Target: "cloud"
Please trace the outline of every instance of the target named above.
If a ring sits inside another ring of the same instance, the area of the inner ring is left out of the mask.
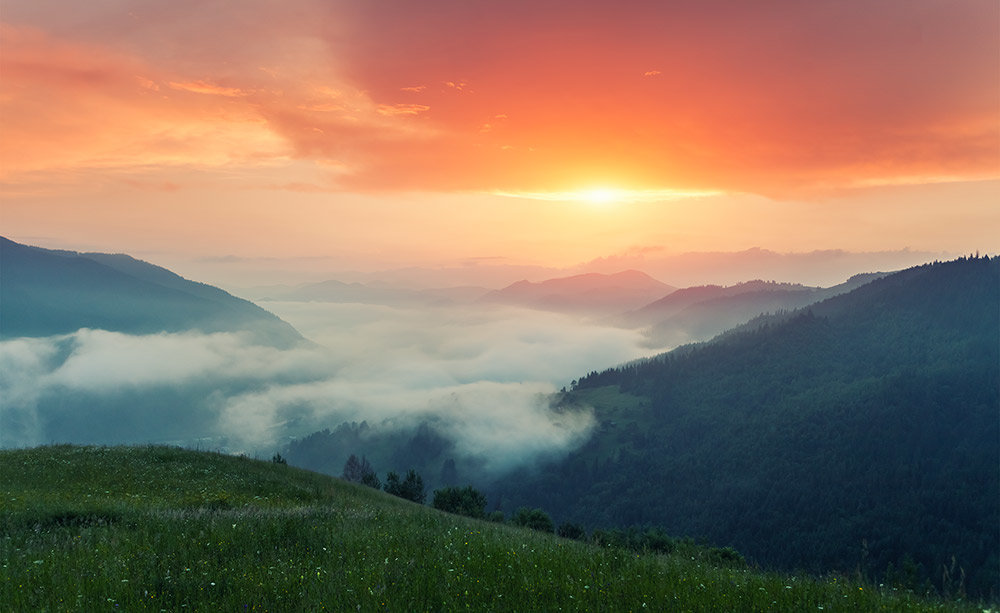
[[[166,334],[135,336],[92,329],[45,339],[11,339],[0,342],[0,446],[16,446],[58,441],[94,443],[179,442],[224,445],[227,449],[266,453],[280,447],[291,436],[301,436],[348,421],[363,421],[383,431],[411,427],[431,419],[442,434],[454,442],[457,455],[489,458],[488,470],[500,470],[575,446],[585,439],[594,423],[589,410],[555,412],[549,406],[549,394],[584,373],[643,355],[642,337],[635,332],[589,324],[558,314],[512,309],[396,308],[370,305],[315,303],[265,303],[266,307],[292,322],[318,345],[287,350],[258,346],[239,334]]]
[[[0,82],[0,112],[4,117],[4,139],[0,140],[0,179],[13,184],[36,181],[56,185],[72,181],[107,181],[114,173],[131,170],[147,174],[151,168],[217,168],[240,162],[280,159],[288,154],[287,144],[267,130],[257,112],[234,98],[240,90],[212,85],[203,81],[182,81],[140,56],[123,54],[98,43],[58,39],[48,32],[31,27],[0,24],[5,49],[0,59],[5,77]],[[198,97],[184,96],[180,89],[218,95]],[[172,182],[161,178],[151,182],[159,185]]]
[[[237,88],[220,86],[206,81],[198,80],[196,81],[182,83],[174,82],[169,83],[169,87],[179,90],[202,94],[223,96],[226,97],[240,97],[247,96],[249,93]]]
[[[382,104],[377,107],[376,112],[382,115],[393,117],[398,116],[413,116],[418,115],[429,110],[430,106],[419,104],[400,104],[388,105]]]

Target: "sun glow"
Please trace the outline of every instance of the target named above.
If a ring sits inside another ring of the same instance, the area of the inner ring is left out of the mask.
[[[626,191],[620,189],[605,187],[598,187],[584,190],[580,192],[580,199],[595,205],[602,205],[611,204],[625,199]]]
[[[584,203],[603,206],[612,204],[646,202],[659,202],[719,195],[722,192],[714,191],[659,189],[630,189],[611,187],[594,187],[573,191],[521,192],[494,192],[495,195],[524,199]]]

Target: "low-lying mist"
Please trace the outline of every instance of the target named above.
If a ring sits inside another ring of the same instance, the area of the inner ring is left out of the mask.
[[[0,445],[8,447],[65,442],[101,444],[132,443],[174,443],[268,456],[292,439],[346,422],[365,421],[374,429],[404,429],[431,420],[439,432],[450,439],[457,454],[486,459],[488,469],[502,470],[542,455],[566,450],[586,439],[594,423],[590,411],[553,411],[549,395],[580,375],[650,353],[638,332],[597,325],[559,314],[507,308],[402,308],[359,304],[271,302],[261,304],[298,328],[313,343],[284,350],[254,344],[248,335],[187,333],[137,336],[84,328],[72,334],[43,338],[18,338],[0,341]]]

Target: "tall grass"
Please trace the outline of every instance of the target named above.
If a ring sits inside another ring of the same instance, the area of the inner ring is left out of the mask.
[[[934,601],[837,577],[821,580],[711,564],[704,550],[680,547],[673,555],[644,555],[598,547],[524,529],[444,514],[370,489],[282,465],[222,455],[158,447],[57,447],[0,451],[0,611],[192,610],[215,611],[464,611],[888,611],[981,610],[967,603]]]

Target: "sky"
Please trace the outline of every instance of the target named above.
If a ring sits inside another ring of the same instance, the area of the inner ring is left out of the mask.
[[[206,282],[235,283],[237,267],[309,270],[317,280],[338,271],[371,271],[408,267],[528,266],[548,271],[640,253],[736,252],[758,247],[786,254],[826,251],[1000,252],[1000,4],[993,0],[888,0],[600,2],[339,0],[96,0],[68,8],[62,0],[6,0],[0,8],[0,233],[16,241],[48,247],[129,253]]]

